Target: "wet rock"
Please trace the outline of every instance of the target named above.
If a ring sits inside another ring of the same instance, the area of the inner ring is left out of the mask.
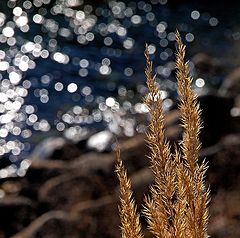
[[[76,224],[70,219],[68,214],[62,211],[51,211],[47,213],[46,213],[39,217],[35,220],[27,227],[18,233],[12,236],[11,238],[47,238],[45,237],[52,238],[60,238],[58,237],[67,238],[78,238],[79,236],[79,231],[77,228]]]
[[[119,227],[120,225],[120,220],[118,215],[118,199],[112,196],[106,196],[100,198],[96,200],[90,200],[85,202],[81,202],[72,207],[70,214],[75,220],[82,221],[78,223],[80,232],[79,234],[79,238],[83,238],[102,237],[100,238],[108,237],[115,238],[119,237],[120,231]]]
[[[58,209],[68,209],[74,204],[80,201],[92,200],[111,193],[111,188],[109,184],[101,174],[100,175],[92,172],[88,175],[70,174],[66,174],[54,178],[49,180],[39,188],[39,200],[44,203],[48,203],[51,208]]]
[[[119,144],[121,151],[121,157],[128,168],[130,173],[131,173],[141,168],[148,166],[148,160],[145,156],[149,150],[145,142],[145,138],[143,134],[139,134],[135,136],[130,138],[123,138],[119,139]],[[91,152],[80,156],[73,161],[70,166],[72,170],[75,168],[78,172],[85,173],[91,173],[92,170],[96,170],[103,171],[112,175],[113,175],[114,167],[116,162],[115,155],[114,151],[111,153],[101,153]]]
[[[240,67],[237,67],[231,72],[227,75],[221,86],[220,90],[219,90],[222,95],[234,97],[238,96],[240,93]]]
[[[11,195],[18,195],[20,190],[21,190],[21,186],[22,187],[21,183],[23,179],[20,179],[16,178],[11,180],[10,179],[4,182],[2,180],[1,186],[0,184],[0,188],[3,192],[4,190],[4,196]]]
[[[222,189],[226,190],[237,189],[240,191],[240,186],[239,188],[240,180],[239,172],[240,168],[240,134],[231,134],[226,136],[218,143],[219,149],[215,154],[209,156],[208,158],[210,166],[209,167],[209,180],[211,184],[212,190],[216,191]]]
[[[10,237],[14,232],[18,232],[13,238],[26,237],[57,237],[89,238],[96,237],[119,237],[119,218],[118,214],[119,194],[118,183],[115,172],[115,153],[106,153],[88,152],[68,161],[58,160],[34,160],[27,173],[23,183],[29,188],[34,188],[35,193],[34,204],[36,207],[29,212],[27,222],[22,222],[18,229],[12,228],[13,224],[10,220],[12,232],[7,234],[5,228],[0,229]],[[239,164],[240,152],[239,150],[240,138],[238,134],[234,134],[226,137],[222,137],[218,144],[205,148],[201,152],[201,158],[206,156],[210,163],[210,167],[207,173],[207,180],[211,185],[212,200],[215,205],[211,208],[211,215],[210,230],[212,237],[225,237],[224,233],[234,238],[233,234],[238,234],[237,225],[239,221],[239,210],[233,208],[238,206],[239,200],[239,190],[240,178],[238,174],[240,169]],[[144,197],[149,191],[149,186],[153,181],[151,172],[148,168],[148,160],[145,156],[150,151],[146,145],[144,136],[140,134],[131,138],[120,138],[119,142],[121,149],[121,156],[129,172],[131,179],[135,198],[140,210],[143,203]],[[167,115],[166,132],[175,126],[179,121],[179,113],[177,110]],[[222,210],[219,206],[224,205]]]
[[[40,185],[44,183],[48,180],[54,177],[64,173],[67,169],[68,167],[66,163],[67,162],[62,161],[42,160],[35,159],[37,160],[33,160],[30,166],[27,171],[25,176],[22,180],[21,185],[21,189],[20,194],[24,196],[26,196],[32,199],[37,200],[38,196],[38,190]]]
[[[25,178],[34,183],[35,182],[39,181],[42,183],[51,178],[55,176],[59,175],[64,172],[67,168],[68,163],[67,163],[64,161],[53,161],[49,160],[45,161],[41,160],[33,160],[25,176]]]
[[[3,198],[0,202],[0,230],[4,233],[4,237],[9,237],[13,234],[27,226],[34,217],[33,205],[32,201],[25,197],[15,197],[10,196]]]
[[[66,140],[61,137],[51,137],[44,140],[37,145],[33,151],[31,155],[32,158],[41,159],[47,159],[52,155],[54,151],[62,147],[66,142]]]
[[[223,237],[238,238],[240,235],[240,229],[239,225],[240,219],[240,191],[231,191],[225,192],[227,191],[220,190],[212,199],[210,210],[210,215],[211,213],[210,220],[209,233],[213,235],[210,237]]]
[[[203,127],[202,131],[200,135],[200,138],[204,147],[212,145],[216,143],[219,139],[232,130],[231,125],[232,118],[231,117],[230,111],[233,105],[233,99],[231,98],[222,97],[217,95],[204,95],[199,97],[200,105],[202,112]]]
[[[222,138],[218,145],[218,149],[213,153],[207,157],[207,161],[209,161],[209,168],[207,172],[207,180],[210,184],[211,193],[210,214],[211,214],[210,218],[209,231],[211,237],[227,237],[236,238],[240,236],[239,222],[240,222],[240,177],[239,173],[240,167],[240,134],[232,134]]]
[[[110,151],[112,150],[111,146],[113,142],[114,138],[114,136],[110,131],[106,130],[99,132],[93,135],[88,139],[87,143],[87,147],[90,149],[100,152],[106,151]]]
[[[86,146],[87,139],[83,139],[75,143],[69,141],[66,143],[61,147],[53,151],[52,156],[51,154],[50,159],[55,160],[62,160],[66,161],[75,159],[77,157],[82,154],[86,153],[88,150]]]
[[[191,59],[194,64],[197,71],[199,71],[199,73],[210,73],[213,69],[214,64],[213,60],[210,56],[205,53],[199,53],[195,55],[193,55],[195,56]]]
[[[46,139],[36,146],[30,157],[33,159],[37,159],[44,160],[48,159],[57,160],[71,160],[86,152],[87,150],[86,146],[87,138],[83,138],[79,141],[75,143],[70,141],[68,141],[61,137],[53,137]]]

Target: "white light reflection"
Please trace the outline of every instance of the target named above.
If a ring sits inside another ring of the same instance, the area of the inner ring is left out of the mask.
[[[0,93],[0,102],[5,103],[7,100],[8,102],[8,97],[5,93],[1,92]]]
[[[8,130],[4,128],[1,128],[0,131],[0,137],[3,138],[7,137],[8,133]]]
[[[192,11],[191,15],[192,19],[196,20],[199,19],[200,15],[199,11],[195,10],[193,11]]]
[[[3,28],[2,32],[4,36],[8,37],[12,37],[14,35],[14,31],[12,27],[6,27],[4,28]]]
[[[8,69],[9,67],[9,63],[5,61],[0,61],[0,71],[4,71]]]
[[[99,72],[103,75],[109,75],[111,72],[111,68],[110,67],[106,65],[102,65],[99,70]]]
[[[33,17],[33,21],[38,24],[42,24],[44,21],[44,20],[43,16],[39,15],[40,14],[35,14]]]
[[[67,87],[68,92],[72,93],[76,92],[78,88],[76,84],[74,83],[70,83]]]
[[[148,46],[148,50],[149,54],[154,54],[156,50],[156,46],[152,44]]]
[[[111,97],[109,97],[105,100],[107,101],[105,102],[107,106],[112,107],[115,105],[115,99]]]
[[[19,83],[22,77],[20,74],[20,73],[15,72],[11,72],[9,75],[10,82],[15,85]]]
[[[200,78],[198,78],[195,82],[196,86],[200,88],[204,87],[205,83],[204,79]]]
[[[54,87],[56,91],[62,91],[63,89],[63,84],[59,82],[57,82]]]
[[[4,13],[0,12],[0,26],[3,26],[5,22],[6,17]]]
[[[129,37],[123,42],[123,45],[125,49],[129,49],[133,48],[135,42],[134,39],[133,39]]]
[[[22,27],[26,25],[28,22],[28,18],[25,16],[21,16],[16,19],[16,23],[18,27]]]
[[[35,47],[35,44],[32,42],[27,42],[26,44],[22,46],[21,50],[23,53],[27,53],[33,51]]]
[[[67,55],[60,52],[57,52],[53,54],[53,59],[59,63],[66,64],[69,62],[69,57]]]
[[[22,8],[18,7],[15,7],[13,10],[13,14],[16,16],[21,16],[23,12]]]

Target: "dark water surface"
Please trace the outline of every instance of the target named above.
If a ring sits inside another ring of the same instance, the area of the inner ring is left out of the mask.
[[[10,160],[13,165],[0,171],[0,177],[6,177],[16,172],[20,175],[24,175],[24,170],[29,164],[21,161],[26,158],[41,140],[50,136],[62,135],[68,139],[77,141],[84,137],[91,131],[99,131],[107,128],[115,134],[131,136],[136,132],[144,132],[144,125],[136,119],[135,115],[146,114],[146,109],[140,100],[146,93],[143,53],[146,41],[149,45],[149,50],[155,63],[158,81],[161,86],[166,110],[172,105],[173,100],[176,96],[176,87],[174,79],[174,69],[175,29],[179,29],[184,41],[188,46],[189,57],[200,52],[206,52],[217,57],[223,57],[240,38],[240,32],[238,28],[240,20],[236,5],[232,6],[222,2],[218,4],[214,1],[207,5],[186,1],[176,6],[175,1],[160,0],[142,1],[115,1],[99,2],[94,5],[90,1],[76,0],[56,0],[12,1],[0,1],[0,135],[0,154],[2,160]],[[194,80],[194,86],[199,90],[209,87],[216,87],[223,80],[220,74],[213,82],[196,76]],[[190,64],[194,75],[194,64]],[[23,169],[17,171],[17,166]]]

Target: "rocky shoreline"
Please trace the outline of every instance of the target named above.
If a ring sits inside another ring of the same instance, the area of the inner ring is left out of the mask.
[[[0,202],[0,237],[27,238],[40,237],[119,237],[118,198],[118,183],[114,172],[115,158],[114,153],[104,153],[90,152],[67,161],[61,160],[34,160],[29,168],[25,177],[1,181],[1,189],[5,189],[6,195]],[[207,178],[207,182],[211,184],[212,199],[210,209],[211,216],[209,230],[211,237],[239,237],[240,197],[240,178],[239,174],[240,160],[240,134],[230,134],[221,139],[217,144],[202,149],[201,156],[209,161],[209,168]],[[148,186],[153,182],[145,155],[148,151],[142,134],[120,142],[123,159],[129,170],[137,202],[141,208],[144,193],[148,193]]]
[[[103,153],[95,152],[89,152],[68,160],[55,160],[34,160],[23,178],[15,178],[1,181],[1,188],[6,194],[0,203],[0,237],[11,237],[15,238],[56,237],[119,237],[118,198],[118,183],[114,172],[115,160],[114,152]],[[240,134],[228,134],[217,143],[201,150],[201,156],[209,161],[207,180],[211,187],[212,199],[210,209],[211,216],[209,230],[212,237],[239,237],[240,197],[240,178],[239,174],[240,162]],[[143,194],[147,193],[152,180],[146,156],[148,149],[145,143],[143,134],[119,141],[122,152],[122,156],[131,177],[137,202],[141,208]]]

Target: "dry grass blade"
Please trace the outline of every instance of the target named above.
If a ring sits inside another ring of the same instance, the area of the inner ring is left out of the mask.
[[[176,227],[173,222],[175,215],[175,202],[174,198],[176,194],[176,179],[175,162],[172,158],[169,143],[165,138],[165,133],[164,129],[165,125],[165,116],[163,110],[163,101],[161,97],[161,94],[156,82],[156,75],[153,76],[152,71],[152,63],[148,51],[148,47],[146,46],[145,54],[146,60],[146,66],[145,73],[147,80],[147,85],[149,89],[149,93],[144,101],[149,110],[150,116],[150,120],[149,131],[147,135],[147,142],[151,151],[151,153],[149,157],[151,162],[151,168],[153,172],[154,180],[154,184],[151,188],[151,199],[147,199],[144,212],[148,220],[150,230],[157,238],[164,238],[171,237],[171,234],[176,233]]]
[[[149,157],[152,164],[152,168],[155,178],[159,177],[164,168],[167,161],[170,157],[170,149],[169,144],[166,140],[164,135],[164,131],[165,121],[163,111],[163,102],[160,91],[156,83],[156,75],[152,76],[152,63],[148,51],[148,47],[146,46],[145,54],[146,60],[146,66],[145,73],[147,80],[147,85],[149,89],[149,94],[145,97],[144,101],[149,110],[151,120],[149,127],[149,132],[147,135],[147,142],[150,148],[152,153]]]
[[[149,130],[147,134],[147,142],[151,152],[149,156],[154,179],[154,183],[150,190],[150,196],[146,198],[145,202],[144,213],[147,219],[150,231],[157,238],[207,238],[208,211],[209,193],[204,184],[204,179],[207,168],[205,161],[198,165],[199,151],[201,147],[199,136],[201,125],[200,117],[201,113],[197,97],[191,87],[192,80],[188,65],[185,61],[185,47],[182,43],[179,33],[177,32],[176,37],[178,45],[176,58],[177,77],[180,100],[179,108],[182,116],[182,126],[184,130],[183,138],[180,142],[180,151],[175,147],[175,153],[171,152],[169,143],[165,137],[165,116],[163,110],[163,101],[161,97],[161,93],[156,82],[156,75],[152,75],[152,62],[149,54],[147,45],[145,51],[146,63],[146,67],[145,71],[149,92],[144,101],[149,110],[150,118]],[[117,167],[117,174],[120,182],[121,200],[121,205],[120,214],[122,225],[122,237],[142,237],[141,230],[139,223],[139,217],[136,213],[136,208],[132,196],[130,181],[128,179],[118,151],[117,156],[118,160]]]
[[[141,226],[139,220],[139,216],[136,211],[136,207],[134,199],[132,197],[132,192],[130,180],[127,177],[127,173],[122,161],[120,157],[120,151],[118,148],[117,153],[117,160],[116,171],[120,184],[120,198],[121,204],[119,208],[119,210],[121,222],[122,238],[142,238],[143,236],[141,232]]]
[[[202,238],[207,237],[207,233],[208,211],[207,206],[209,198],[209,192],[205,190],[204,181],[204,177],[207,167],[204,161],[200,167],[198,164],[198,158],[201,145],[199,138],[199,134],[201,127],[201,122],[200,118],[201,112],[199,105],[197,101],[197,97],[191,87],[192,79],[190,75],[190,70],[188,65],[185,61],[185,45],[182,44],[180,35],[177,31],[176,37],[178,45],[177,52],[177,58],[176,62],[177,74],[178,87],[180,98],[180,103],[179,107],[182,117],[182,125],[184,129],[183,139],[180,143],[183,155],[183,161],[186,168],[184,179],[185,179],[186,198],[188,206],[187,219],[188,228],[190,231],[191,237]]]
[[[169,238],[171,237],[171,233],[169,229],[168,228],[168,217],[166,216],[166,212],[163,205],[162,202],[161,198],[159,198],[156,200],[153,199],[149,197],[147,197],[145,201],[144,214],[147,219],[148,224],[150,232],[157,238]],[[161,203],[160,205],[158,204]]]
[[[181,112],[182,121],[182,125],[185,131],[183,138],[182,146],[182,150],[189,166],[191,173],[194,173],[197,164],[199,151],[201,147],[201,144],[199,140],[199,134],[201,127],[201,122],[200,118],[201,112],[199,105],[197,101],[197,96],[191,87],[192,79],[190,75],[190,70],[188,65],[185,61],[185,45],[183,45],[179,34],[177,31],[176,37],[178,45],[176,62],[177,74],[178,87],[180,99],[180,103],[179,108]]]

